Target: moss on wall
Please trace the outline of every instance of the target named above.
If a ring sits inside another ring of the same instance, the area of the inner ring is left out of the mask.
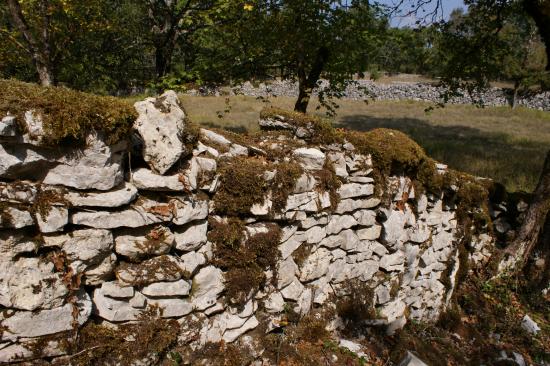
[[[19,126],[24,132],[24,115],[26,111],[33,110],[42,117],[45,134],[44,145],[56,145],[67,140],[83,143],[87,134],[93,130],[104,133],[108,143],[113,143],[129,137],[130,129],[138,114],[130,103],[121,99],[110,97],[98,96],[61,87],[43,87],[33,84],[10,80],[0,79],[0,116],[5,116],[8,112],[15,116]]]

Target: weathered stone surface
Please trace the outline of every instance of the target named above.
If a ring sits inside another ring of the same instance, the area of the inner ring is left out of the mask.
[[[182,277],[181,262],[177,257],[166,255],[162,255],[157,257],[152,258],[141,263],[134,263],[119,267],[116,272],[116,275],[120,283],[124,285],[145,285],[156,282],[165,281],[177,281]]]
[[[185,113],[182,108],[176,93],[172,91],[168,91],[157,98],[148,98],[143,101],[134,103],[134,106],[139,115],[133,126],[140,135],[143,142],[143,156],[145,161],[158,173],[163,174],[175,164],[183,154],[187,152],[182,136],[186,127],[185,120]]]
[[[53,247],[60,247],[66,255],[71,267],[75,273],[82,272],[91,266],[104,260],[105,256],[110,255],[113,247],[113,237],[110,231],[106,230],[92,229],[86,229],[82,230],[76,230],[68,234],[56,236],[44,236],[43,239],[46,246]]]
[[[49,170],[44,179],[43,183],[53,185],[61,185],[78,189],[86,189],[109,190],[121,183],[123,178],[122,169],[122,159],[126,147],[126,143],[121,143],[111,146],[107,146],[97,135],[91,134],[87,137],[85,149],[67,155],[63,158],[57,160],[60,164]]]
[[[193,310],[193,306],[191,302],[187,299],[179,298],[168,298],[164,299],[158,298],[148,298],[147,303],[154,306],[158,307],[160,311],[161,317],[166,318],[181,317],[190,314]]]
[[[199,223],[192,225],[180,231],[175,231],[174,235],[175,237],[176,249],[184,251],[189,251],[197,249],[207,242],[207,235],[208,225],[207,220]]]
[[[36,361],[39,357],[44,358],[61,356],[67,354],[68,350],[63,345],[61,341],[57,340],[48,340],[43,343],[41,348],[36,350],[36,340],[31,338],[32,339],[21,339],[16,343],[10,344],[0,349],[0,364],[15,364],[16,362],[25,361],[31,362]],[[23,363],[23,365],[29,365],[29,363]]]
[[[38,258],[29,258],[21,257],[14,261],[7,259],[0,260],[0,304],[5,307],[32,311],[39,309],[51,309],[62,305],[65,297],[68,293],[68,289],[63,282],[60,274],[54,272],[54,263],[42,261]]]
[[[223,279],[223,274],[221,270],[212,266],[207,266],[209,267],[202,268],[193,279],[194,281],[194,290],[192,296],[192,302],[194,307],[199,310],[204,310],[211,306],[215,305],[217,299],[220,293],[224,290]]]
[[[104,282],[101,287],[102,294],[109,297],[117,299],[133,298],[134,294],[134,288],[131,286],[125,286],[115,281],[109,282]]]
[[[100,317],[109,321],[113,322],[132,321],[137,319],[142,312],[141,308],[134,308],[128,301],[124,300],[115,299],[111,297],[107,297],[106,294],[102,288],[95,288],[93,295],[94,312]]]
[[[283,260],[289,257],[295,250],[301,246],[305,239],[300,239],[295,236],[293,236],[281,244],[279,246],[279,250],[281,254],[281,256]]]
[[[412,353],[409,351],[407,351],[407,354],[399,364],[398,366],[429,366],[426,364],[416,356]]]
[[[522,328],[526,330],[527,332],[531,334],[536,335],[541,329],[535,321],[534,321],[526,314],[523,318],[521,324]]]
[[[402,271],[404,268],[405,256],[400,250],[392,254],[387,254],[383,256],[380,261],[380,267],[388,271]]]
[[[189,294],[191,286],[187,281],[183,280],[180,280],[172,282],[159,282],[153,283],[144,287],[141,291],[144,295],[151,297],[160,297],[181,296],[185,296]]]
[[[278,288],[280,289],[290,284],[294,280],[296,276],[299,272],[298,267],[291,256],[282,261],[279,261],[278,265],[277,278],[278,279],[277,284]]]
[[[340,234],[328,236],[321,241],[318,245],[330,248],[335,248],[339,247],[344,250],[348,251],[350,250],[354,250],[357,246],[359,242],[359,239],[356,233],[352,230],[344,230],[339,233]]]
[[[229,147],[233,143],[223,136],[219,134],[207,129],[201,128],[200,131],[201,135],[208,140],[216,144],[221,145],[229,149]]]
[[[135,186],[125,181],[123,185],[110,191],[104,192],[89,192],[85,193],[77,192],[68,192],[64,197],[72,206],[77,207],[119,207],[131,203],[136,197],[138,192]]]
[[[367,209],[377,207],[380,203],[380,199],[376,198],[371,198],[367,199],[342,199],[338,204],[334,213],[341,214],[354,211],[360,209]]]
[[[34,225],[34,221],[32,216],[30,212],[12,207],[3,208],[2,216],[0,214],[0,228],[11,228],[18,229]]]
[[[316,184],[316,182],[315,178],[311,175],[307,173],[303,173],[296,181],[293,193],[301,193],[308,192],[313,190]]]
[[[381,233],[381,226],[379,225],[375,225],[364,229],[358,229],[356,233],[360,240],[375,240],[379,238]]]
[[[222,338],[224,342],[230,343],[235,341],[239,337],[249,331],[255,328],[259,325],[259,322],[255,316],[253,316],[248,319],[245,322],[241,327],[234,329],[230,329],[225,332]]]
[[[205,255],[203,253],[199,253],[192,251],[181,256],[182,263],[180,266],[183,271],[191,275],[195,273],[196,269],[205,264],[207,260]]]
[[[408,240],[408,232],[405,228],[406,217],[403,211],[396,210],[390,210],[386,222],[383,222],[383,226],[384,230],[383,235],[383,240],[392,247],[401,245]]]
[[[375,224],[376,222],[376,214],[374,211],[368,210],[360,210],[353,213],[353,217],[356,219],[358,224],[364,226],[371,226]]]
[[[146,256],[166,254],[172,249],[175,241],[175,236],[168,227],[160,225],[153,228],[142,228],[122,231],[117,234],[115,240],[115,248],[116,252],[133,260],[137,260]]]
[[[117,264],[117,258],[115,254],[111,253],[110,255],[106,255],[100,263],[93,264],[86,268],[84,274],[83,283],[90,286],[96,286],[114,277],[114,270]]]
[[[318,170],[322,169],[325,163],[325,159],[326,157],[324,153],[317,149],[313,148],[299,148],[293,151],[293,155],[296,159],[305,169],[310,170]]]
[[[132,173],[132,182],[139,190],[164,191],[184,191],[186,187],[190,188],[187,178],[183,174],[179,174],[167,176],[157,174],[150,170],[145,168],[140,168]]]
[[[276,291],[272,293],[264,300],[264,306],[267,312],[272,313],[278,313],[283,311],[285,303],[283,298],[282,295],[278,292]]]
[[[374,186],[371,184],[347,183],[342,185],[338,188],[337,192],[340,196],[341,199],[353,198],[357,197],[373,195],[374,191]]]
[[[340,152],[332,152],[328,154],[328,158],[332,163],[334,167],[336,175],[342,178],[347,178],[349,175],[347,169],[346,161],[344,155],[344,153]]]
[[[357,220],[353,216],[349,215],[332,215],[326,227],[326,233],[329,235],[338,233],[344,229],[348,229],[356,225],[357,225]]]
[[[318,278],[325,275],[327,273],[331,260],[331,255],[330,251],[324,248],[320,248],[314,252],[306,259],[301,267],[300,276],[300,281],[304,281],[307,282]]]
[[[0,201],[7,202],[16,203],[20,203],[33,204],[36,199],[38,191],[38,185],[30,182],[22,181],[18,181],[13,183],[0,182]]]
[[[62,231],[64,226],[68,223],[69,219],[68,210],[66,207],[58,206],[51,206],[46,214],[46,217],[42,217],[39,211],[36,214],[37,223],[42,233],[51,233],[59,231]]]
[[[284,287],[281,291],[283,298],[289,300],[298,301],[299,298],[302,293],[305,289],[304,287],[297,278],[294,278],[294,279],[288,286]]]
[[[314,226],[306,231],[304,233],[305,238],[307,243],[314,244],[319,243],[327,234],[327,230],[323,227],[318,226]]]
[[[5,330],[2,334],[2,340],[12,340],[23,337],[35,337],[67,331],[73,329],[73,321],[75,321],[80,325],[84,324],[88,319],[91,313],[92,305],[90,298],[86,292],[80,291],[74,304],[78,310],[74,319],[73,317],[74,311],[73,304],[68,303],[63,306],[48,310],[42,310],[37,312],[25,311],[19,311],[9,317],[2,319],[1,324]]]
[[[15,120],[15,116],[10,115],[3,117],[0,121],[0,136],[7,137],[11,137],[16,136],[17,130],[16,122]]]
[[[87,211],[77,212],[72,215],[70,219],[71,224],[80,225],[101,229],[110,229],[124,227],[134,228],[171,221],[173,216],[174,205],[161,203],[143,198],[143,201],[127,209],[113,212],[109,211],[99,211],[91,212]]]
[[[36,250],[38,244],[31,239],[20,233],[11,233],[7,231],[0,231],[0,255],[4,260],[8,260],[12,258],[18,254],[32,252]]]
[[[173,201],[174,203],[175,211],[173,220],[172,220],[175,225],[183,225],[196,220],[202,220],[208,217],[208,201],[203,200],[191,199],[177,199]]]

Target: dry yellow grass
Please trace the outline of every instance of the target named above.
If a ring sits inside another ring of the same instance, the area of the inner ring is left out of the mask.
[[[432,157],[454,168],[481,176],[489,177],[504,184],[511,191],[532,191],[536,184],[546,151],[550,148],[550,113],[520,108],[513,110],[507,107],[495,107],[479,108],[468,105],[451,105],[425,114],[428,103],[408,101],[378,101],[367,104],[361,101],[341,100],[337,116],[334,121],[335,126],[358,130],[367,130],[378,127],[386,127],[400,130],[408,134],[420,144]],[[295,100],[291,98],[270,98],[269,103],[252,97],[240,96],[229,97],[229,105],[224,97],[199,97],[183,96],[182,101],[192,120],[204,126],[219,127],[241,132],[258,130],[257,122],[260,110],[266,105],[271,105],[291,109]],[[322,115],[322,111],[314,111],[318,104],[314,100],[309,110]],[[217,112],[223,112],[228,106],[232,108],[219,119]]]

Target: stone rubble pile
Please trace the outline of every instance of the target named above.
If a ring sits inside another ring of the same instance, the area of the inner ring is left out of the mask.
[[[250,294],[244,307],[232,307],[225,297],[225,273],[213,264],[214,246],[208,239],[209,219],[224,220],[215,215],[212,200],[219,188],[218,162],[256,154],[259,148],[241,145],[213,131],[203,129],[196,147],[188,152],[181,135],[186,128],[185,115],[172,91],[162,96],[135,103],[140,115],[133,128],[139,137],[144,165],[131,168],[128,163],[129,144],[106,145],[102,136],[90,132],[84,148],[45,148],[38,143],[41,132],[20,134],[10,127],[12,116],[0,121],[0,285],[1,325],[0,362],[4,363],[40,357],[56,357],[67,353],[60,341],[48,338],[38,356],[30,345],[40,337],[63,336],[93,319],[115,324],[136,321],[152,306],[165,318],[176,318],[182,326],[182,335],[195,350],[209,342],[233,342],[265,322],[268,331],[278,327],[281,316],[289,308],[304,316],[314,308],[333,305],[334,300],[346,294],[348,281],[359,281],[372,290],[375,315],[369,323],[386,326],[389,334],[404,325],[407,319],[434,320],[450,300],[460,264],[457,244],[461,239],[454,206],[439,196],[416,193],[409,177],[394,176],[387,182],[375,182],[371,157],[357,152],[353,145],[308,146],[304,143],[287,156],[301,165],[304,170],[280,213],[272,214],[269,194],[262,205],[254,205],[245,219],[247,233],[261,232],[274,221],[282,228],[281,243],[271,243],[280,249],[276,284]],[[330,193],[321,191],[315,173],[330,161],[343,184],[336,190],[340,200],[332,210]],[[473,238],[471,261],[482,261],[490,254],[492,239],[487,235]],[[391,202],[385,206],[374,192],[376,184],[382,183]],[[40,126],[40,119],[31,115],[27,124]],[[284,142],[266,139],[264,145],[281,146]],[[307,253],[298,261],[297,252]]]
[[[377,100],[411,100],[438,103],[442,101],[441,95],[445,92],[445,88],[427,83],[407,82],[393,82],[389,84],[384,84],[367,80],[359,80],[349,85],[343,93],[343,98],[355,100],[361,100],[373,98]],[[298,97],[298,84],[290,80],[274,80],[268,83],[261,83],[256,87],[249,81],[231,88],[230,95],[244,95],[265,98],[279,96]],[[475,100],[481,100],[485,106],[510,106],[511,93],[505,89],[494,87],[479,95],[475,95]],[[550,91],[519,96],[518,105],[533,109],[550,111]],[[186,93],[192,95],[224,95],[220,89],[213,87],[202,87],[197,90],[190,90]],[[456,104],[471,104],[475,101],[464,91],[463,96],[450,98],[449,103]],[[328,86],[327,80],[322,80],[319,87],[314,90],[313,94],[317,95],[319,91]]]

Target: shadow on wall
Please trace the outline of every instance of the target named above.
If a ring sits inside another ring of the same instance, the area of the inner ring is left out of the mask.
[[[461,126],[442,126],[432,125],[418,119],[410,118],[378,118],[360,114],[343,117],[336,126],[359,131],[366,131],[376,128],[389,128],[399,130],[409,135],[424,148],[429,155],[438,161],[448,164],[451,168],[470,173],[478,176],[489,177],[504,184],[509,191],[533,191],[536,185],[548,146],[542,143],[537,143],[529,141],[511,141],[511,136],[501,133],[486,133],[474,128]]]

